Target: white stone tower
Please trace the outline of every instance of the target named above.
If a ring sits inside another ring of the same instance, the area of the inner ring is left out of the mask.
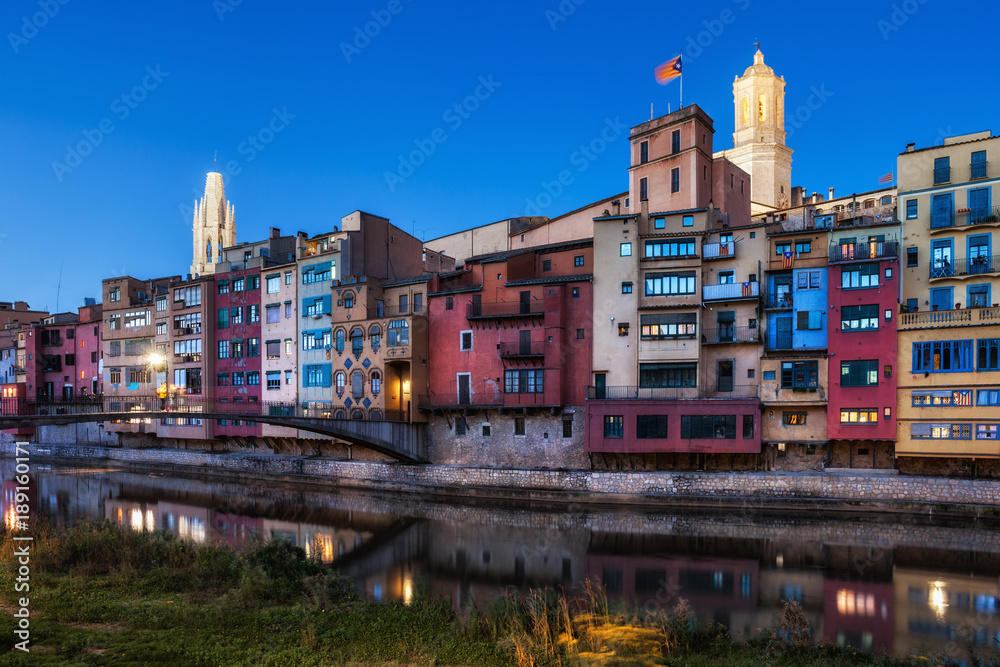
[[[215,265],[221,260],[223,248],[236,245],[235,218],[234,207],[226,200],[222,173],[208,172],[206,180],[205,193],[200,202],[196,201],[193,220],[193,261],[191,267],[191,275],[206,275],[215,273]]]
[[[785,80],[781,77],[777,77],[772,68],[764,64],[764,58],[758,46],[753,65],[746,69],[743,76],[735,79],[733,86],[735,114],[734,148],[724,152],[727,158],[751,175],[751,209],[754,214],[787,207],[790,201],[792,150],[785,145],[784,116]]]

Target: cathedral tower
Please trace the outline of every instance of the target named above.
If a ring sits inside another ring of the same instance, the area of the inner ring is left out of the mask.
[[[785,80],[775,75],[774,70],[765,64],[759,47],[754,56],[754,63],[733,84],[735,115],[734,148],[724,152],[727,158],[741,168],[751,174],[751,208],[754,215],[768,211],[787,207],[790,201],[792,150],[785,145],[784,116]]]
[[[191,267],[191,275],[206,275],[215,273],[215,265],[222,259],[222,249],[236,245],[235,221],[234,207],[226,201],[222,173],[209,172],[206,179],[205,193],[200,202],[196,201],[193,222],[193,261]]]

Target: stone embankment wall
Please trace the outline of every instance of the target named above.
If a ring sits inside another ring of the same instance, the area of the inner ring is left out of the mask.
[[[379,488],[402,491],[455,492],[489,495],[491,491],[526,500],[536,496],[566,495],[566,500],[593,502],[635,502],[638,498],[695,499],[702,501],[777,500],[802,502],[837,501],[862,510],[867,504],[884,508],[891,504],[995,506],[1000,513],[1000,482],[977,479],[950,479],[857,473],[718,472],[714,473],[572,471],[427,465],[421,466],[302,457],[243,454],[217,454],[185,450],[112,448],[93,445],[38,445],[31,445],[32,456],[195,468],[201,473],[211,470],[247,475],[294,477],[297,481],[333,484],[340,487]],[[0,444],[0,452],[13,455],[13,444]]]

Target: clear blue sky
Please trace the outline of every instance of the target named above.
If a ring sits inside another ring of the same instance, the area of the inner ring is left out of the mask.
[[[678,3],[594,0],[486,3],[410,0],[325,3],[207,0],[153,3],[85,2],[81,0],[7,0],[0,9],[3,96],[0,100],[0,257],[5,275],[0,300],[26,299],[34,307],[55,309],[58,272],[64,265],[59,309],[73,309],[87,296],[99,297],[101,278],[124,273],[140,277],[187,273],[191,260],[191,206],[207,172],[234,162],[240,173],[227,178],[227,195],[236,207],[239,240],[261,239],[269,226],[315,233],[329,230],[356,208],[382,215],[426,238],[520,214],[564,168],[573,170],[575,180],[541,213],[552,216],[626,189],[627,139],[623,133],[601,154],[581,162],[575,150],[599,136],[608,118],[633,126],[678,104],[678,82],[661,87],[653,79],[653,67],[686,49],[684,101],[697,103],[716,119],[715,149],[732,147],[732,80],[752,62],[753,42],[759,39],[768,64],[787,80],[786,117],[808,101],[814,87],[831,94],[787,140],[794,152],[793,184],[822,192],[873,189],[907,143],[938,145],[943,135],[997,128],[997,91],[987,75],[994,58],[997,8],[972,1],[843,2],[837,5],[739,0]],[[435,149],[413,172],[399,170],[399,156],[414,152],[418,139]],[[275,109],[288,114],[268,143],[243,143],[270,125]],[[375,11],[385,24],[368,43],[355,39]],[[478,91],[483,99],[466,118],[448,110]],[[78,160],[66,150],[82,143],[85,155]],[[491,92],[479,83],[480,77],[500,84]],[[387,171],[407,177],[388,185]]]

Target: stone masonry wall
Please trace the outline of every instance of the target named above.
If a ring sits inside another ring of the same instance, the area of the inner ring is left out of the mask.
[[[342,487],[381,488],[402,491],[426,491],[434,488],[506,490],[530,498],[530,492],[571,493],[580,501],[622,500],[621,496],[641,496],[710,499],[785,499],[799,501],[865,501],[881,503],[932,503],[989,506],[1000,506],[1000,482],[977,479],[949,479],[854,473],[648,472],[571,471],[431,465],[412,466],[389,463],[333,460],[329,459],[251,454],[217,454],[183,450],[110,448],[93,445],[31,445],[33,456],[173,465],[264,475],[301,475],[312,481],[330,480]],[[11,443],[2,443],[0,452],[13,456],[14,448]]]

